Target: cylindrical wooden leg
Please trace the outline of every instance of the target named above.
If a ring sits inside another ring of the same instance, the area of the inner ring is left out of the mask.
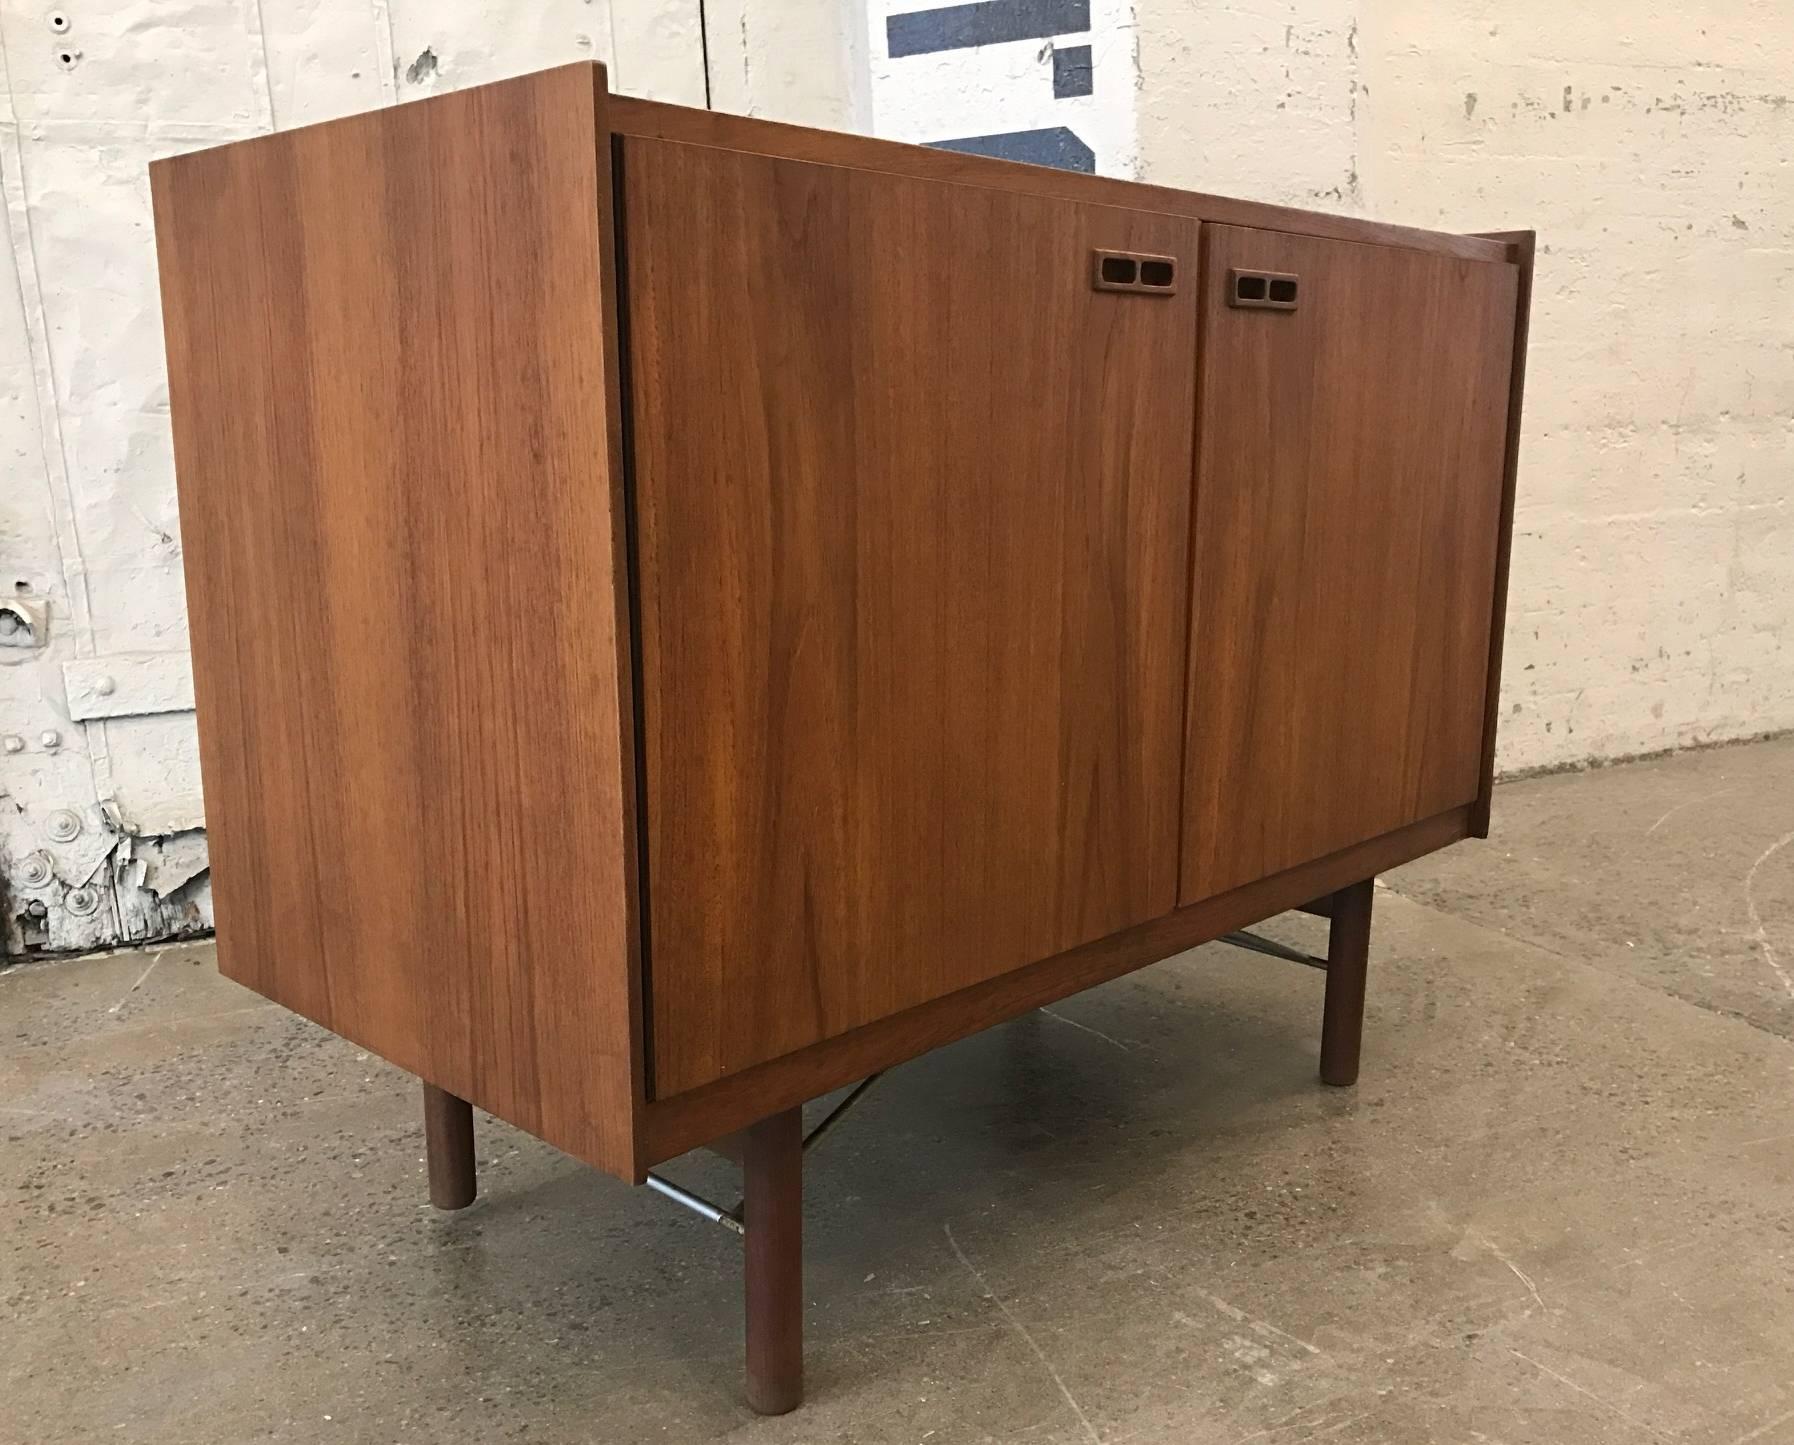
[[[793,1409],[801,1402],[803,1365],[802,1324],[802,1110],[793,1107],[745,1130],[744,1183],[747,1398],[757,1413],[777,1416]]]
[[[425,1128],[430,1198],[435,1208],[446,1211],[464,1208],[473,1202],[476,1191],[473,1122],[471,1104],[426,1082],[423,1086]]]
[[[1374,880],[1366,880],[1332,894],[1320,1066],[1320,1080],[1328,1085],[1349,1086],[1358,1081]]]

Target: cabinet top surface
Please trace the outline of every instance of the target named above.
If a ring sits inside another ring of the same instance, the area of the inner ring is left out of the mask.
[[[683,142],[966,185],[1014,191],[1224,223],[1407,248],[1484,262],[1510,262],[1510,235],[1465,235],[1233,198],[882,139],[609,94],[604,66],[596,62],[579,62],[558,70],[590,72],[601,101],[598,112],[600,132]],[[218,149],[306,143],[300,138],[386,113],[377,111],[236,141]],[[548,72],[539,72],[471,89],[526,85]],[[461,91],[406,103],[404,108],[441,106]],[[185,155],[152,162],[151,171],[180,166]]]
[[[1216,222],[1419,250],[1497,264],[1512,260],[1507,237],[1456,234],[1239,199],[876,138],[619,96],[609,100],[609,128],[613,134],[684,142],[953,183],[1024,192],[1091,204],[1100,204]]]

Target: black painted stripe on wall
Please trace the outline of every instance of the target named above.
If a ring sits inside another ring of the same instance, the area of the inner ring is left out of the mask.
[[[1018,40],[1089,31],[1090,27],[1090,0],[978,0],[970,3],[890,15],[886,21],[888,56],[895,58]]]
[[[987,156],[1088,173],[1095,172],[1095,154],[1076,134],[1064,126],[930,142],[930,147]]]
[[[1055,48],[1053,55],[1053,93],[1055,98],[1068,98],[1086,96],[1093,94],[1093,73],[1092,50],[1089,45]]]

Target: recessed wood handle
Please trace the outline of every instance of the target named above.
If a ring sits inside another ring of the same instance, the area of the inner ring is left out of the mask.
[[[1131,292],[1156,295],[1174,295],[1176,288],[1177,262],[1175,257],[1104,249],[1094,249],[1092,283],[1095,289]]]
[[[1226,296],[1228,306],[1241,308],[1289,311],[1296,309],[1299,295],[1299,275],[1253,270],[1238,267],[1229,269]]]

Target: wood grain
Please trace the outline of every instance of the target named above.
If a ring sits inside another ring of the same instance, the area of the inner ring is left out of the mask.
[[[651,1167],[779,1110],[798,1104],[1027,1012],[1176,954],[1467,838],[1470,808],[1466,805],[1172,912],[1135,927],[1001,975],[675,1097],[648,1101],[643,1154]]]
[[[1472,835],[1485,838],[1489,835],[1500,705],[1500,681],[1506,625],[1506,614],[1522,420],[1524,381],[1536,243],[1534,231],[1494,233],[1489,238],[1506,243],[1517,274],[1517,294],[1505,438],[1502,492],[1485,703],[1482,767],[1479,790],[1472,818]]]
[[[674,1094],[1169,911],[1175,901],[1194,360],[1194,295],[1149,296],[1093,290],[1090,254],[1100,246],[1196,260],[1196,226],[1184,220],[654,141],[625,141],[622,164],[641,612],[654,1092]]]
[[[1202,382],[1181,900],[1190,903],[1472,801],[1479,794],[1516,283],[1513,266],[1239,228],[1205,227]],[[1299,274],[1300,306],[1292,312],[1234,309],[1224,302],[1224,279],[1231,268]]]
[[[618,134],[645,139],[669,140],[902,176],[1027,193],[1066,201],[1161,213],[1191,219],[1389,245],[1468,259],[1502,261],[1507,253],[1501,241],[1428,230],[1098,176],[903,143],[633,98],[615,97],[612,103],[612,124]]]
[[[610,194],[600,71],[580,65],[158,163],[152,171],[219,953],[223,972],[447,1090],[609,1171],[636,1177],[635,1102],[640,1095],[629,684],[617,549],[616,378],[606,355],[604,244]]]

